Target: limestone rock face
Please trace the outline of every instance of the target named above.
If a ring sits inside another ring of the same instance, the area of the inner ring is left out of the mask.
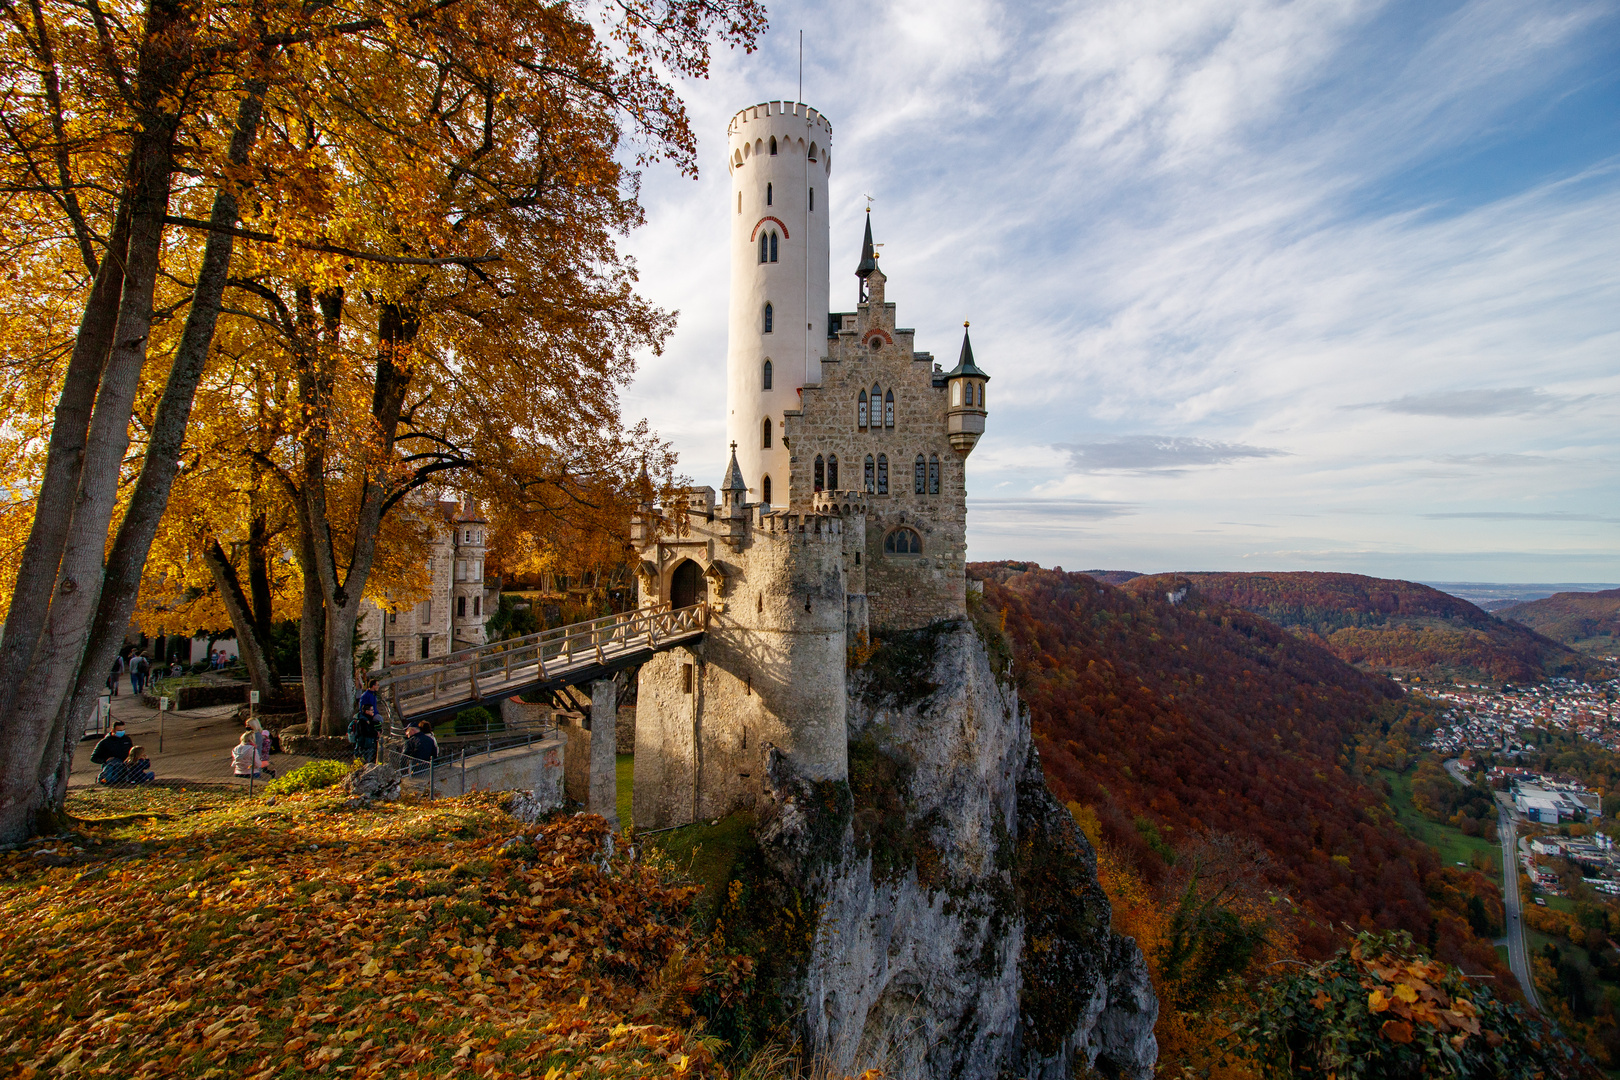
[[[821,912],[802,977],[804,1036],[836,1072],[852,1073],[874,1066],[897,1078],[1068,1078],[1090,1066],[1105,1076],[1150,1077],[1158,1051],[1153,1031],[1159,1008],[1135,942],[1111,932],[1109,903],[1096,882],[1094,851],[1048,790],[1015,689],[997,683],[981,639],[965,621],[914,632],[912,671],[874,670],[850,682],[850,784],[847,790],[796,775],[784,756],[771,752],[758,837],[771,868],[812,900]]]

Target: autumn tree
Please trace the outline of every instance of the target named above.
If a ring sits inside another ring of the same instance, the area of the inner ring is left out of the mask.
[[[545,286],[551,269],[572,267],[599,287],[578,290],[580,317],[544,331],[598,330],[639,305],[610,237],[637,221],[633,179],[613,157],[627,128],[646,162],[666,157],[691,170],[694,142],[669,77],[704,73],[710,34],[750,47],[764,15],[754,0],[631,0],[603,10],[471,0],[310,4],[263,0],[197,6],[154,0],[143,6],[36,2],[7,5],[3,53],[11,70],[0,112],[7,147],[0,182],[13,218],[6,242],[31,282],[66,272],[75,287],[46,287],[56,336],[25,335],[18,365],[56,401],[47,436],[11,446],[34,496],[0,651],[0,839],[19,839],[62,800],[70,754],[134,609],[144,564],[179,466],[196,390],[210,357],[229,282],[241,279],[296,302],[317,350],[301,374],[300,557],[321,590],[330,671],[336,626],[352,624],[387,503],[405,490],[393,475],[430,469],[430,459],[402,462],[396,449],[438,433],[404,428],[427,399],[410,397],[429,334],[461,318],[494,332],[537,328],[493,311],[567,294]],[[369,422],[351,432],[355,484],[349,543],[325,516],[332,425],[338,373],[351,295],[366,305],[372,364]],[[162,386],[148,415],[138,413],[138,396],[154,382]],[[619,363],[621,338],[593,345]],[[472,363],[468,349],[443,348],[450,363]],[[335,705],[335,678],[314,697]],[[612,25],[606,38],[594,31],[593,13]],[[242,247],[255,247],[251,266],[237,266]],[[272,286],[265,268],[284,264]]]

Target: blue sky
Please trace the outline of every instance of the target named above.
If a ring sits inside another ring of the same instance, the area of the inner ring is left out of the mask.
[[[832,120],[833,308],[851,307],[865,193],[901,323],[918,329],[918,348],[954,356],[963,319],[972,319],[976,359],[992,375],[988,432],[969,460],[969,557],[1136,570],[1339,570],[1427,580],[1620,581],[1620,2],[1127,0],[1038,5],[909,0],[902,3],[772,4],[772,29],[758,53],[721,55],[711,80],[683,85],[700,142],[702,176],[695,182],[655,168],[642,178],[649,223],[627,240],[649,298],[682,314],[668,350],[645,361],[625,404],[677,445],[685,474],[715,484],[722,471],[728,220],[724,127],[738,107],[796,95],[798,30],[805,29],[804,98]]]

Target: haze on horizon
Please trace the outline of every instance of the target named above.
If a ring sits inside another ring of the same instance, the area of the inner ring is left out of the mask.
[[[976,359],[991,374],[989,430],[969,460],[969,557],[1140,570],[1336,570],[1433,581],[1620,582],[1620,1],[1375,3],[1370,0],[1193,0],[1146,6],[1119,0],[1036,6],[957,0],[868,4],[771,4],[772,29],[759,53],[722,55],[711,81],[685,84],[704,169],[696,183],[655,167],[642,176],[648,224],[630,237],[647,297],[682,314],[667,352],[645,360],[626,406],[672,440],[693,482],[717,485],[725,462],[723,411],[730,180],[723,159],[726,122],[743,105],[796,97],[799,28],[805,29],[804,98],[832,120],[833,309],[850,310],[865,194],[901,324],[918,328],[918,347],[954,363],[964,318],[972,320]]]

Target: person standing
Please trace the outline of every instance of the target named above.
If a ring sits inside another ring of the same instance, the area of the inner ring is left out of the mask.
[[[359,759],[367,764],[376,764],[377,753],[380,730],[374,705],[364,705],[356,719],[354,732],[356,752]]]
[[[123,655],[119,655],[114,658],[107,683],[111,696],[118,696],[118,688],[119,680],[125,666]]]
[[[143,653],[135,653],[130,660],[130,678],[132,694],[139,696],[145,688],[149,666],[149,662]]]

